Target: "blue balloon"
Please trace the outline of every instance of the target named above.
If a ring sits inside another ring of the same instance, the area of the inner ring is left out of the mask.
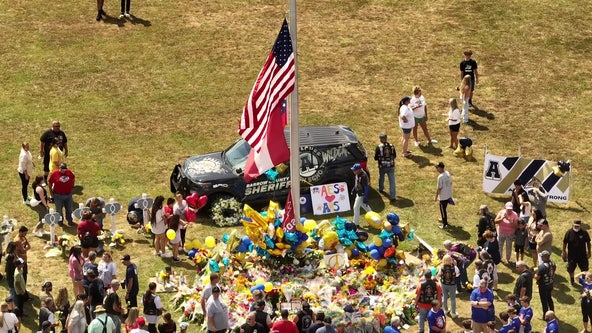
[[[386,217],[388,222],[392,224],[393,226],[399,224],[400,221],[399,217],[396,213],[390,212],[392,213],[388,213]]]
[[[360,252],[357,248],[354,248],[351,250],[352,258],[357,258],[359,256]]]
[[[230,258],[226,257],[222,259],[222,262],[227,268],[229,264],[229,259]]]
[[[236,251],[240,253],[248,252],[247,251],[248,246],[247,248],[247,246],[241,243],[240,245],[236,247]]]
[[[367,247],[368,251],[372,251],[377,249],[378,247],[373,243],[369,244]]]
[[[387,238],[383,240],[383,246],[386,248],[392,247],[393,243],[391,238]]]
[[[258,284],[250,288],[252,289],[250,289],[251,293],[252,293],[257,290],[259,290],[264,291],[265,287],[264,284],[260,284],[262,283]]]
[[[210,270],[213,272],[218,273],[220,271],[219,266],[217,262],[213,260],[210,260],[209,262]]]
[[[197,252],[196,249],[191,249],[187,254],[189,258],[193,259],[195,256]]]
[[[306,218],[305,217],[301,217],[300,220],[301,223],[303,224],[306,220]]]
[[[382,246],[380,247],[378,247],[377,250],[379,251],[380,255],[381,258],[384,254],[385,250],[386,249]]]
[[[393,226],[393,233],[396,234],[401,234],[402,232],[402,230],[400,226]]]
[[[370,255],[373,259],[377,260],[381,258],[381,256],[378,250],[376,249],[374,249],[370,251]]]
[[[241,240],[241,243],[247,246],[249,246],[251,243],[252,242],[248,236],[243,236]]]

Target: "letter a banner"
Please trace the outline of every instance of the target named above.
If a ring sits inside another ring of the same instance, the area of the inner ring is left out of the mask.
[[[547,198],[548,202],[562,203],[567,203],[569,199],[570,180],[571,172],[566,173],[560,177],[554,173],[553,168],[557,163],[552,161],[544,160],[537,160],[518,157],[506,157],[486,154],[484,159],[483,190],[487,193],[497,193],[509,195],[514,186],[514,181],[518,179],[525,185],[525,189],[529,193],[534,183],[544,189],[547,194]]]

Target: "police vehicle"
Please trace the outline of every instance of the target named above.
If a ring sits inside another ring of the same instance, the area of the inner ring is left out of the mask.
[[[245,182],[243,174],[246,161],[251,148],[245,140],[240,139],[224,151],[190,157],[182,165],[176,164],[170,177],[170,190],[174,193],[178,191],[185,196],[195,192],[200,195],[207,195],[211,204],[220,199],[234,198],[238,201],[252,205],[266,204],[271,200],[283,203],[289,191],[290,185],[289,161],[279,165],[249,183]],[[367,154],[363,146],[352,129],[342,125],[328,126],[300,127],[300,171],[301,193],[309,193],[310,186],[340,182],[347,182],[350,191],[354,183],[354,177],[351,168],[354,163],[360,163],[367,172]],[[289,146],[290,139],[289,128],[284,133]]]

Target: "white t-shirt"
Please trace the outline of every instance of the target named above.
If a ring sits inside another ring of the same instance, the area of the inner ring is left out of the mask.
[[[153,233],[158,235],[159,234],[166,232],[167,228],[165,218],[164,209],[162,208],[156,212],[155,217],[155,223],[151,225]]]
[[[402,129],[411,129],[415,126],[415,122],[413,112],[409,106],[407,105],[403,105],[400,107],[399,114],[399,124]],[[402,118],[404,116],[405,116],[408,122],[404,122]]]
[[[4,314],[4,322],[2,327],[0,327],[0,333],[5,333],[9,330],[15,331],[15,328],[18,323],[18,319],[14,313],[6,312]]]
[[[108,263],[101,260],[98,265],[99,278],[102,280],[105,286],[110,285],[113,278],[113,276],[117,276],[117,269],[115,263],[112,261],[108,262]]]
[[[438,198],[438,200],[443,201],[441,200],[446,200],[452,197],[452,193],[451,178],[450,173],[447,171],[443,171],[438,177],[438,189],[441,189]]]
[[[453,110],[449,110],[448,116],[449,118],[448,124],[451,125],[461,124],[460,123],[460,112],[458,108],[457,108]],[[450,120],[452,119],[457,119],[455,120]]]
[[[422,118],[426,116],[426,112],[425,112],[427,104],[423,95],[420,95],[419,98],[414,96],[411,99],[410,106],[412,107],[413,113],[415,118]],[[419,107],[415,107],[419,105]]]

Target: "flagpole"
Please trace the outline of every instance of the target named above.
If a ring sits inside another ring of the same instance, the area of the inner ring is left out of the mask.
[[[290,20],[289,22],[290,34],[292,41],[294,60],[295,82],[293,91],[290,97],[290,114],[290,168],[291,190],[293,206],[294,216],[295,221],[300,221],[300,163],[299,150],[300,146],[299,141],[298,98],[298,63],[297,40],[297,21],[296,0],[290,0]]]

